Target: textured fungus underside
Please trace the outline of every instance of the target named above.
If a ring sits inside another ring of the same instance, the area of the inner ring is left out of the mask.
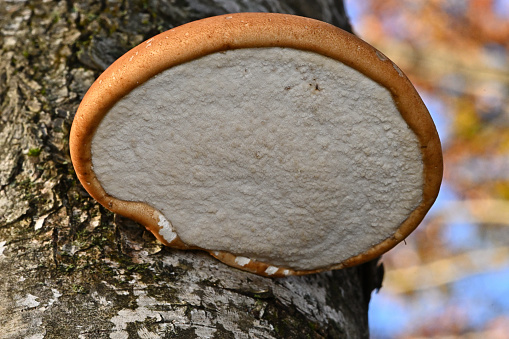
[[[166,70],[137,88],[116,103],[99,125],[92,142],[93,168],[105,191],[117,199],[145,202],[161,212],[171,223],[179,237],[187,244],[213,251],[224,251],[271,264],[301,270],[310,270],[339,263],[370,248],[390,236],[421,202],[423,191],[423,167],[418,140],[398,111],[388,90],[355,70],[337,61],[315,53],[285,48],[247,48],[212,54]]]

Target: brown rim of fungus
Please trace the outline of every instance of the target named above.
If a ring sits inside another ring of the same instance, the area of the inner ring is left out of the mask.
[[[70,148],[73,164],[79,179],[85,188],[97,201],[110,210],[130,218],[144,225],[165,245],[182,249],[199,248],[185,244],[176,234],[168,242],[159,232],[166,220],[159,211],[145,203],[119,200],[106,193],[93,170],[91,147],[93,136],[102,119],[115,104],[134,89],[156,75],[168,69],[213,53],[244,48],[281,47],[313,52],[336,60],[360,72],[388,89],[400,114],[417,137],[423,162],[423,190],[421,203],[400,226],[398,230],[383,241],[372,246],[369,250],[336,264],[309,270],[296,270],[289,268],[273,266],[269,263],[248,259],[225,251],[205,250],[226,264],[245,270],[270,277],[306,274],[352,266],[374,259],[390,249],[409,235],[419,224],[437,197],[442,177],[442,155],[440,141],[433,122],[424,104],[409,80],[395,64],[373,47],[354,36],[336,27],[317,20],[282,14],[252,13],[240,13],[214,17],[192,22],[157,35],[129,51],[108,68],[91,87],[85,96],[76,114],[70,136]]]

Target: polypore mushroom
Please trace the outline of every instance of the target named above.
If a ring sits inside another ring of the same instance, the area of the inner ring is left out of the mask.
[[[160,34],[136,47],[117,60],[94,83],[82,101],[73,123],[70,140],[71,156],[78,178],[89,193],[106,208],[140,222],[165,245],[181,249],[203,249],[228,265],[263,275],[276,276],[310,273],[355,265],[379,256],[409,235],[422,220],[437,196],[442,176],[442,159],[440,142],[431,117],[411,83],[399,68],[380,52],[354,36],[326,23],[296,16],[277,14],[243,13],[214,17],[190,23]]]

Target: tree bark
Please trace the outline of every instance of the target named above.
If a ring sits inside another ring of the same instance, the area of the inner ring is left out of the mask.
[[[318,274],[280,279],[264,278],[228,267],[201,252],[172,250],[162,246],[140,226],[122,217],[113,215],[90,198],[77,180],[69,158],[68,135],[74,114],[87,89],[103,70],[126,51],[155,34],[190,21],[210,16],[239,11],[280,12],[314,17],[351,31],[341,0],[308,1],[304,0],[117,0],[47,1],[0,0],[0,334],[2,338],[326,338],[368,338],[367,310],[371,291],[379,285],[380,275],[376,261],[353,268]]]

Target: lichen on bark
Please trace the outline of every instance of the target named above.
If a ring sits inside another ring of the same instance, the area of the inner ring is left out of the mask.
[[[233,11],[271,11],[306,15],[349,27],[341,5],[334,1],[322,1],[311,9],[304,0],[224,1],[202,0],[160,1],[156,0],[46,1],[0,0],[0,328],[3,338],[272,338],[367,338],[367,305],[375,277],[371,272],[375,265],[307,276],[273,280],[233,269],[200,252],[183,252],[164,248],[137,224],[109,212],[92,200],[76,179],[68,153],[68,136],[73,117],[81,99],[96,77],[115,59],[140,42],[162,31],[192,20]]]

